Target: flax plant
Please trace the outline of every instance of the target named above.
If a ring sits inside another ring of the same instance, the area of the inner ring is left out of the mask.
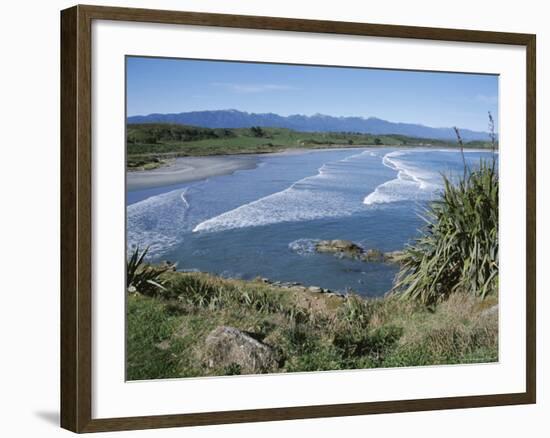
[[[477,170],[470,170],[464,161],[464,176],[454,185],[447,177],[443,176],[444,188],[441,198],[431,204],[427,209],[425,215],[426,224],[420,236],[407,246],[401,259],[401,268],[397,275],[393,291],[400,293],[403,298],[417,300],[427,305],[437,304],[456,291],[465,292],[484,298],[498,289],[498,214],[499,188],[495,153],[491,160],[481,161]]]
[[[126,263],[127,271],[126,279],[127,283],[127,290],[130,292],[138,292],[147,295],[153,295],[156,293],[165,289],[161,275],[169,269],[169,266],[163,267],[151,266],[145,263],[145,258],[148,252],[148,248],[142,251],[138,248],[136,248]]]

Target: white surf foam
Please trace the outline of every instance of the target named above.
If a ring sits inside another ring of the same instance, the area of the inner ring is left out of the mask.
[[[141,248],[149,247],[149,256],[157,257],[180,241],[178,230],[185,225],[187,212],[189,208],[189,203],[186,197],[187,189],[178,189],[140,201],[127,207],[127,246],[130,250],[137,246]]]
[[[362,208],[361,201],[350,196],[350,189],[357,189],[361,183],[360,175],[365,173],[366,169],[360,166],[356,168],[349,164],[368,155],[368,150],[360,153],[351,155],[339,161],[323,164],[316,175],[306,177],[294,183],[286,189],[243,205],[202,222],[195,226],[193,232],[218,231],[247,227],[260,226],[284,222],[292,222],[350,215]]]
[[[412,165],[407,161],[399,158],[412,153],[423,152],[421,151],[397,151],[388,153],[384,156],[382,161],[384,165],[398,172],[397,177],[378,186],[375,190],[365,197],[363,203],[367,205],[379,204],[410,200],[415,201],[427,200],[432,199],[441,187],[441,177],[439,173],[431,171]]]
[[[308,255],[316,253],[316,244],[321,241],[318,239],[313,239],[301,238],[303,239],[298,239],[288,244],[288,246],[291,251],[296,253],[300,255]]]

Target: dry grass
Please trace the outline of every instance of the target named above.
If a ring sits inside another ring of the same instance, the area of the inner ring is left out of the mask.
[[[398,324],[403,327],[403,335],[400,339],[398,344],[405,357],[410,356],[421,356],[420,362],[428,364],[479,362],[489,362],[498,360],[498,299],[495,295],[483,300],[470,294],[462,293],[455,293],[433,310],[416,308],[410,307],[399,314],[389,315],[388,319],[382,320],[380,324]],[[492,311],[488,310],[497,305]]]

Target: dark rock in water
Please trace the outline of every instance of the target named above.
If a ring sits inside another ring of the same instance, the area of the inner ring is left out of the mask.
[[[383,262],[384,260],[384,254],[380,251],[376,249],[370,249],[361,255],[361,259],[365,261],[372,262]]]
[[[244,332],[233,327],[225,326],[220,326],[215,329],[207,336],[205,344],[204,356],[207,366],[211,368],[227,368],[238,366],[242,374],[253,374],[270,372],[274,370],[278,367],[278,363],[276,355],[273,349],[267,345],[260,342]]]
[[[317,243],[315,247],[316,251],[322,253],[330,253],[341,256],[355,258],[359,257],[364,252],[363,248],[353,242],[346,240],[322,240]]]
[[[401,263],[400,259],[403,254],[403,251],[396,251],[384,253],[376,248],[366,250],[352,241],[336,239],[338,240],[322,240],[315,244],[315,250],[320,253],[329,253],[334,255],[339,258],[350,258],[370,262]]]

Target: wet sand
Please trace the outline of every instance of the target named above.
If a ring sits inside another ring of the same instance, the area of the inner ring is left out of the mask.
[[[238,170],[248,169],[252,169],[257,166],[258,160],[256,156],[252,155],[230,155],[228,156],[194,157],[180,157],[175,159],[172,163],[167,166],[152,170],[127,172],[127,190],[132,191],[165,186],[199,180],[214,176],[230,174]]]

